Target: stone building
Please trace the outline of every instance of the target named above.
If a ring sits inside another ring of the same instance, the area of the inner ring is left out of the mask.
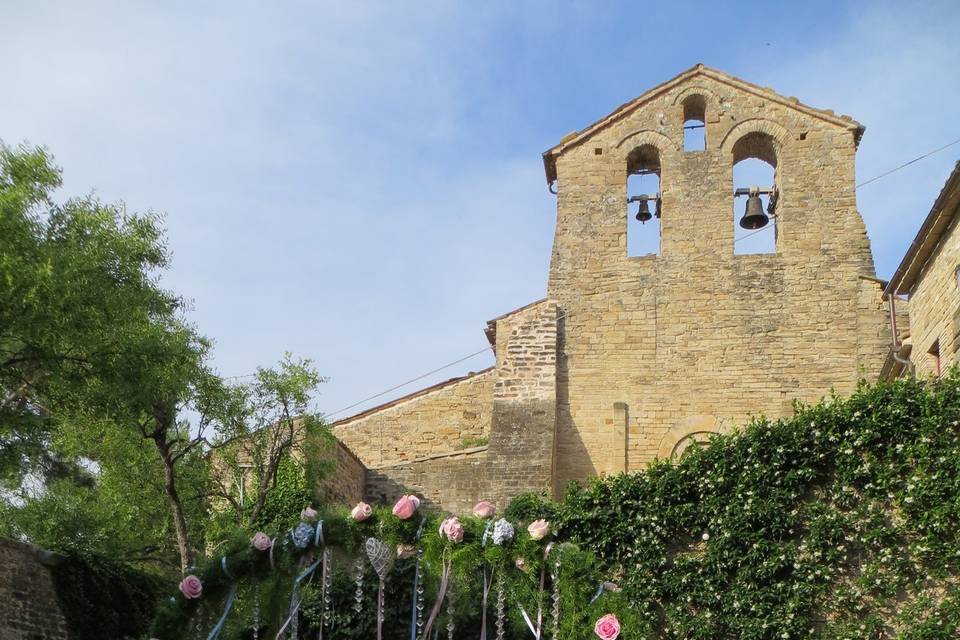
[[[919,376],[938,376],[950,366],[960,362],[960,232],[957,228],[960,220],[960,162],[958,162],[885,290],[885,294],[893,314],[903,295],[909,302],[909,330],[893,326],[893,345],[883,366],[882,378],[893,378],[913,369]]]
[[[467,509],[479,497],[504,500],[521,490],[560,492],[571,480],[640,469],[656,458],[673,455],[695,440],[747,423],[751,415],[789,416],[794,401],[814,402],[832,390],[848,394],[861,376],[876,379],[889,348],[890,334],[882,283],[875,276],[869,240],[855,201],[855,151],[865,128],[850,118],[812,107],[699,64],[629,102],[580,131],[568,135],[542,155],[548,184],[557,195],[556,229],[545,298],[489,321],[485,330],[497,357],[494,367],[433,386],[333,424],[335,435],[365,463],[367,497],[391,499],[406,488],[449,510]],[[738,212],[751,200],[751,229],[773,215],[765,231],[774,240],[768,253],[739,254],[734,244],[749,233],[737,226]],[[756,158],[772,168],[768,184],[733,184],[734,164]],[[644,176],[654,187],[645,202],[650,225],[635,222],[631,176]],[[628,233],[653,234],[653,253],[629,256]],[[701,145],[692,151],[684,138],[699,132]],[[734,198],[735,187],[751,197]]]

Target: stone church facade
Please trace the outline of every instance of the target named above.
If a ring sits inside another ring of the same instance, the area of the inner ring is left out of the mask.
[[[658,457],[674,456],[692,441],[745,424],[752,415],[789,416],[795,401],[813,402],[832,391],[850,393],[860,377],[875,379],[889,350],[890,330],[882,284],[875,276],[869,240],[855,201],[855,153],[864,128],[847,116],[814,108],[699,64],[564,139],[543,155],[547,182],[557,194],[556,229],[545,298],[487,322],[487,336],[497,356],[494,367],[430,387],[333,424],[335,435],[366,466],[366,498],[390,500],[402,491],[416,491],[444,510],[465,510],[481,497],[504,501],[520,491],[544,491],[557,495],[572,480],[641,469]],[[775,250],[738,256],[734,239],[745,233],[734,225],[733,164],[754,157],[774,167],[774,197]],[[626,232],[634,214],[628,201],[628,175],[637,173],[659,176],[658,214],[660,241],[657,255],[628,256]],[[703,123],[704,150],[684,150],[684,122]]]

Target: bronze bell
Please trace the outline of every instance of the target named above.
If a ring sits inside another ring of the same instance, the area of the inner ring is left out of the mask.
[[[748,197],[744,213],[739,223],[742,228],[750,230],[760,229],[768,224],[769,220],[768,215],[764,212],[760,196],[755,193],[751,193]]]
[[[636,219],[642,223],[644,223],[652,219],[652,215],[649,210],[649,206],[645,194],[639,202],[639,206],[638,211],[636,215]]]

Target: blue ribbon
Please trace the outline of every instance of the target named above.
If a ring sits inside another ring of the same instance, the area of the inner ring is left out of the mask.
[[[604,590],[604,583],[601,583],[597,589],[593,597],[591,598],[590,603],[591,604],[594,602],[603,594]]]
[[[291,601],[290,614],[285,622],[281,626],[276,638],[280,638],[288,626],[297,614],[301,603],[298,599],[300,583],[316,569],[322,561],[322,557],[309,566],[295,579],[291,597]]]
[[[221,567],[224,575],[231,579],[234,579],[232,575],[229,572],[227,568],[227,557],[222,555],[221,562]]]
[[[225,622],[233,604],[236,591],[236,584],[232,584],[227,597],[224,610],[219,620],[208,636],[207,640],[214,640],[218,637],[224,626]]]
[[[492,517],[488,522],[485,528],[484,532],[482,536],[482,544],[481,546],[485,548],[487,540],[491,533],[494,526]]]

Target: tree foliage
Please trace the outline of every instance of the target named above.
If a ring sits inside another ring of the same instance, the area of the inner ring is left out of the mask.
[[[159,278],[170,263],[161,221],[156,214],[128,214],[122,205],[105,204],[90,196],[57,203],[53,196],[60,183],[60,171],[43,148],[0,146],[0,483],[7,489],[0,531],[56,549],[105,553],[118,558],[166,563],[173,549],[183,571],[202,548],[209,517],[210,479],[207,458],[212,450],[246,439],[258,445],[246,448],[257,463],[254,511],[243,516],[256,520],[264,507],[282,459],[290,449],[297,422],[320,378],[308,363],[288,357],[279,370],[260,369],[253,387],[226,384],[211,366],[211,342],[186,319],[184,301],[161,286]]]

